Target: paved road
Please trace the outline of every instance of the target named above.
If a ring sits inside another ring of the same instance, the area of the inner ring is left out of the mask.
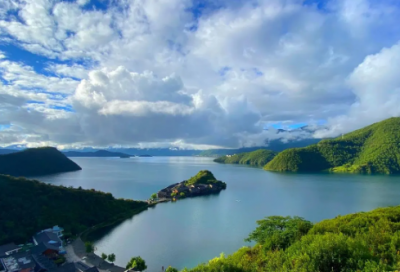
[[[69,262],[75,262],[82,261],[82,259],[75,254],[73,247],[71,244],[70,244],[65,247],[66,253],[65,258],[66,256],[66,261]]]
[[[102,260],[100,257],[93,253],[89,253],[89,254],[85,252],[85,246],[82,240],[78,237],[73,243],[66,246],[65,248],[67,253],[65,255],[67,262],[81,262],[91,267],[96,266],[100,272],[122,272],[126,270],[121,267],[114,265]]]

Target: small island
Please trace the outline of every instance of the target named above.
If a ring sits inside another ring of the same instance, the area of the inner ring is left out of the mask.
[[[187,180],[183,181],[179,183],[173,184],[158,192],[156,196],[160,199],[174,200],[190,197],[213,194],[218,193],[222,190],[226,189],[226,183],[217,180],[211,172],[207,170],[202,170],[194,176]]]

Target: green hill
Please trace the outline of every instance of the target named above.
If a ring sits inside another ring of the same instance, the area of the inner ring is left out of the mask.
[[[0,174],[5,174],[15,176],[32,176],[52,174],[71,171],[81,170],[81,167],[80,167],[55,148],[51,147],[44,147],[42,148],[33,148],[9,154],[0,155]]]
[[[239,164],[243,164],[257,166],[262,167],[264,166],[276,156],[277,152],[276,152],[269,150],[264,149],[260,149],[255,151],[249,152],[241,153],[229,156],[223,156],[218,158],[213,161],[215,162],[222,163]]]
[[[55,186],[42,183],[37,181],[0,175],[0,244],[11,242],[20,243],[26,242],[32,235],[41,230],[55,225],[59,225],[64,228],[67,233],[77,234],[89,227],[118,217],[127,218],[133,214],[137,209],[143,209],[147,207],[146,202],[119,199],[115,199],[110,193],[105,193],[93,190],[87,190],[67,188],[62,186]]]
[[[233,272],[256,272],[260,271],[279,272],[307,272],[311,271],[328,272],[353,272],[398,271],[400,267],[400,206],[387,208],[382,208],[371,211],[341,216],[314,224],[299,217],[291,217],[271,216],[257,222],[258,226],[249,236],[246,240],[256,242],[254,247],[244,247],[228,256],[222,255],[190,270],[186,269],[182,271],[201,272],[228,271]]]
[[[379,122],[331,140],[324,140],[316,144],[303,148],[288,149],[280,153],[264,167],[265,170],[278,171],[301,172],[310,172],[325,171],[355,173],[371,173],[394,174],[400,173],[400,118],[391,118],[380,122]]]
[[[206,170],[202,170],[197,173],[197,174],[186,181],[185,184],[186,185],[206,184],[225,184],[224,182],[220,181],[218,181],[210,171]]]

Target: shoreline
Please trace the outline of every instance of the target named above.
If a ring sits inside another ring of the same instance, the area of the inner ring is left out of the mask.
[[[100,270],[104,272],[124,272],[126,269],[117,265],[108,262],[103,260],[100,256],[93,252],[87,254],[84,242],[93,242],[89,238],[96,232],[106,229],[106,228],[115,226],[132,217],[141,213],[149,208],[153,208],[160,203],[168,202],[172,201],[167,199],[163,199],[152,203],[148,203],[145,207],[134,210],[128,214],[120,215],[116,218],[99,224],[89,228],[82,232],[77,237],[71,244],[72,249],[77,257],[79,257],[83,262],[92,266],[96,266]]]
[[[75,255],[84,263],[88,265],[93,267],[94,266],[98,268],[101,272],[123,272],[126,270],[125,268],[106,261],[101,258],[101,257],[94,253],[86,253],[85,244],[84,246],[84,242],[80,237],[75,240],[69,245],[72,249]]]
[[[148,209],[148,208],[153,206],[153,204],[147,204],[147,205],[141,208],[136,209],[126,214],[122,214],[110,220],[91,227],[80,233],[78,236],[80,238],[84,241],[90,241],[90,239],[87,239],[93,232],[98,231],[105,228],[110,227],[114,225],[122,222]]]

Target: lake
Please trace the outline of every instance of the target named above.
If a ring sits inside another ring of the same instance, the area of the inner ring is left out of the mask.
[[[333,174],[282,174],[263,171],[262,169],[238,165],[227,165],[214,163],[211,158],[193,157],[137,157],[129,159],[109,158],[70,158],[82,167],[82,171],[72,172],[35,178],[48,183],[111,192],[115,197],[145,200],[152,194],[169,185],[189,178],[201,170],[210,170],[216,178],[227,183],[227,189],[216,195],[186,199],[173,203],[162,203],[127,220],[110,230],[96,241],[96,253],[116,253],[116,264],[125,266],[131,257],[139,255],[147,261],[148,271],[160,271],[162,266],[171,265],[179,269],[186,267],[190,268],[217,256],[222,252],[229,254],[248,244],[243,241],[256,226],[256,221],[270,215],[297,215],[314,222],[344,214],[371,210],[375,208],[400,204],[400,177]]]

